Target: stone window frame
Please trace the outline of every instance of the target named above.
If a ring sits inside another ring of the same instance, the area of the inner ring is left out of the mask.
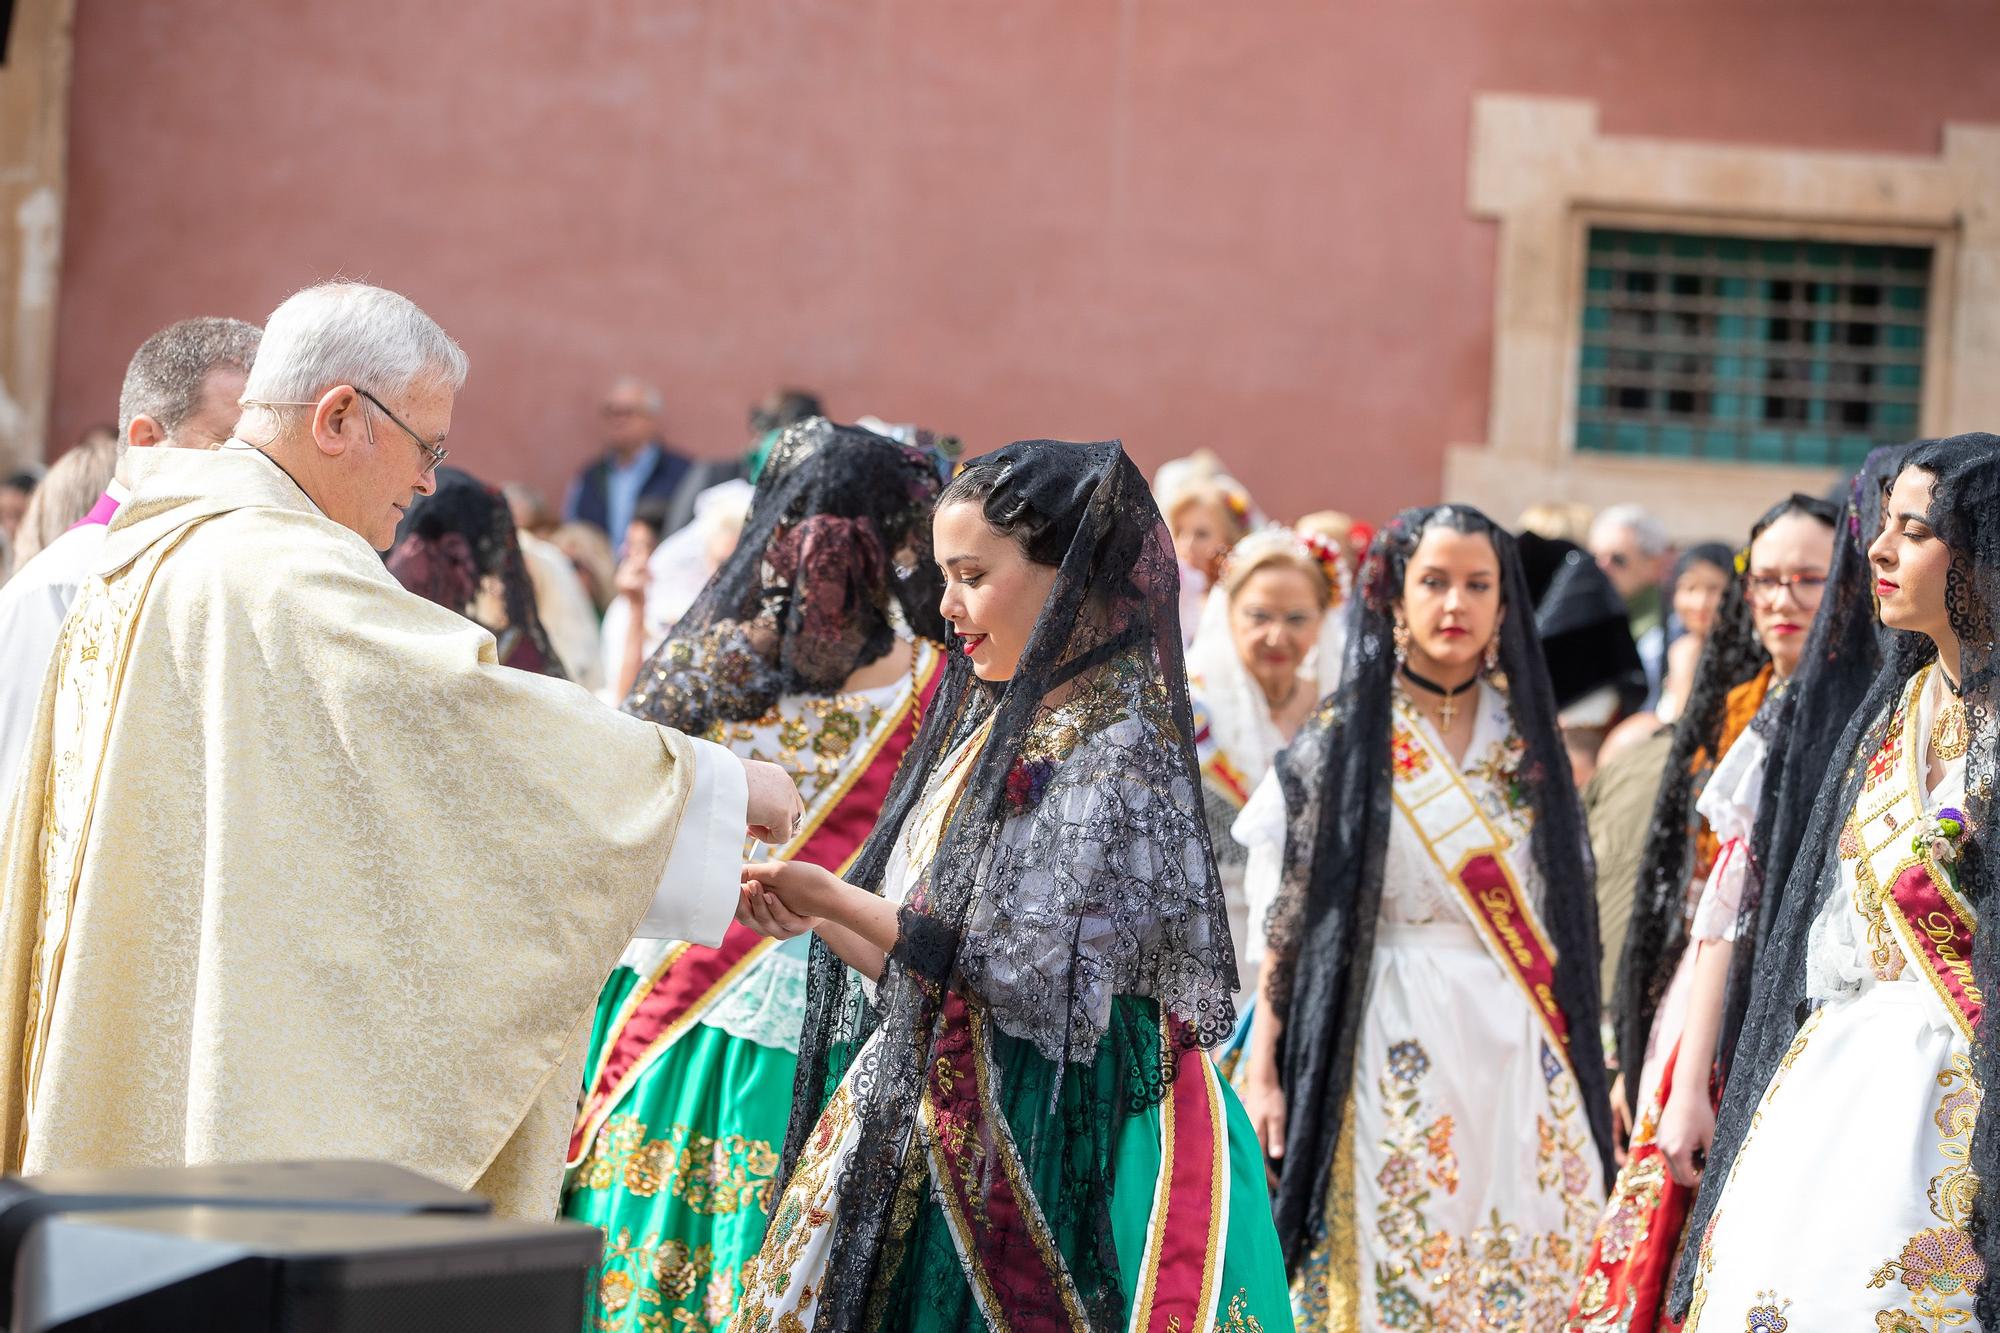
[[[1585,256],[1592,226],[1919,245],[1933,249],[1921,430],[1927,435],[2000,428],[2000,126],[1945,125],[1940,152],[1932,156],[1795,150],[1602,134],[1594,102],[1567,98],[1491,94],[1475,98],[1469,169],[1469,211],[1498,224],[1491,399],[1486,443],[1448,445],[1444,466],[1444,495],[1487,507],[1503,524],[1534,502],[1574,501],[1597,507],[1637,498],[1680,535],[1726,535],[1745,528],[1772,500],[1791,490],[1822,492],[1838,478],[1832,469],[1609,454],[1574,448]]]

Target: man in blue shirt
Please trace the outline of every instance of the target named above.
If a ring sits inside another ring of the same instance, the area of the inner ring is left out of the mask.
[[[615,381],[600,406],[605,453],[582,470],[567,493],[564,509],[566,519],[591,523],[603,530],[617,548],[622,548],[635,507],[642,498],[658,497],[674,509],[680,490],[709,472],[666,444],[660,432],[661,398],[657,389],[627,375]],[[691,494],[686,509],[692,513]]]

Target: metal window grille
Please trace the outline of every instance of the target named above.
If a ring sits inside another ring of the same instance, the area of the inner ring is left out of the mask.
[[[1920,421],[1931,250],[1921,247],[1593,229],[1589,237],[1579,374],[1577,448],[1598,452],[1722,461],[1855,467],[1873,445],[1914,439]]]

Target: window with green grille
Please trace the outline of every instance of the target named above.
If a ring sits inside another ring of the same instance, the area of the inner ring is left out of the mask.
[[[1855,467],[1875,444],[1908,441],[1919,433],[1932,251],[1924,247],[1594,229],[1590,232],[1582,319],[1577,428],[1578,449],[1621,454],[1743,462]]]

